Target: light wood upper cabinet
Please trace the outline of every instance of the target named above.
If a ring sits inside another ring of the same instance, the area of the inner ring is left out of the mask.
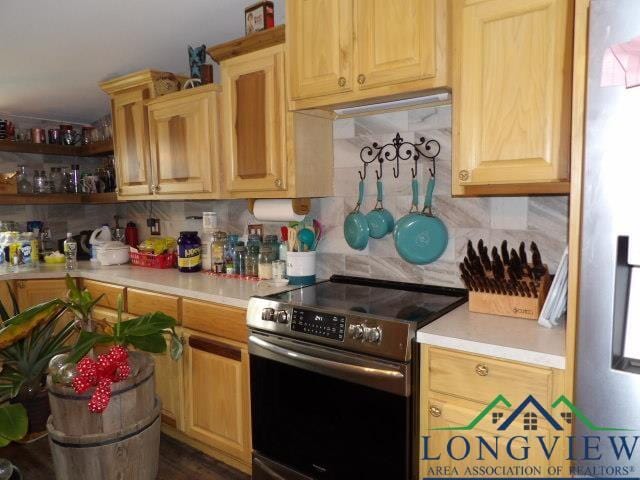
[[[219,128],[217,97],[220,87],[216,85],[209,85],[160,97],[148,103],[149,115],[149,131],[151,158],[153,175],[151,191],[159,195],[182,193],[203,193],[217,191],[219,146],[217,139]]]
[[[453,136],[454,142],[453,191],[458,194],[465,193],[464,187],[503,184],[528,184],[529,188],[520,186],[518,193],[542,193],[538,183],[563,181],[568,178],[571,109],[572,21],[573,0],[500,0],[468,1],[454,3],[454,63],[453,96],[454,105]]]
[[[213,447],[246,463],[251,463],[251,449],[249,383],[249,358],[246,345],[221,338],[185,329],[184,392],[185,434],[209,446]]]
[[[149,158],[147,116],[147,112],[144,103],[148,97],[148,89],[142,88],[119,94],[112,102],[112,113],[114,133],[114,149],[118,178],[118,192],[119,196],[136,195],[142,195],[150,193],[151,177]]]
[[[223,91],[224,134],[223,138],[225,190],[223,195],[234,198],[290,198],[327,196],[333,193],[333,141],[332,118],[325,114],[288,112],[286,107],[285,64],[285,48],[282,43],[274,46],[221,61],[221,72]]]
[[[351,0],[297,0],[287,2],[288,50],[290,57],[292,99],[298,99],[321,96],[351,91],[353,83],[353,8]]]
[[[435,0],[406,0],[402,1],[374,0],[354,0],[355,10],[354,14],[357,43],[357,72],[356,80],[359,88],[364,89],[433,77],[436,73],[436,48]]]
[[[363,103],[369,100],[387,98],[391,99],[415,96],[421,92],[449,86],[448,65],[449,0],[410,0],[396,1],[374,0],[294,0],[287,3],[287,41],[290,109],[295,110],[314,108],[332,108],[336,106]]]
[[[226,187],[229,192],[258,191],[285,191],[287,187],[286,121],[284,71],[284,45],[278,45],[269,48],[230,59],[221,63],[223,94],[224,130],[224,145],[227,170]]]

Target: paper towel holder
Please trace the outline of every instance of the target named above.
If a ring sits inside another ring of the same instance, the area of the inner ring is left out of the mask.
[[[292,207],[295,214],[300,215],[309,215],[311,202],[310,198],[294,198],[290,199],[292,203]],[[255,213],[254,212],[254,204],[257,199],[248,199],[248,209],[251,214]]]

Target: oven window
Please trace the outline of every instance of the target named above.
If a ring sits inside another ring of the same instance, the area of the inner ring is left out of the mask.
[[[302,473],[317,479],[341,479],[374,478],[399,480],[407,478],[410,452],[410,398],[400,396],[297,368],[251,354],[250,360],[251,378],[253,448],[261,454]]]

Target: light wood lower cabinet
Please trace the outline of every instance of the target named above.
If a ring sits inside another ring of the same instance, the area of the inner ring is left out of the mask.
[[[184,382],[184,431],[190,437],[247,463],[251,461],[250,406],[249,399],[249,359],[246,345],[210,335],[185,329]]]
[[[526,476],[550,477],[549,467],[562,467],[565,475],[569,473],[566,458],[566,443],[560,439],[549,460],[540,446],[539,436],[550,446],[554,435],[570,435],[571,425],[562,407],[552,408],[553,401],[563,393],[564,371],[423,345],[421,349],[419,468],[420,478],[439,477],[477,477],[483,475],[477,471],[477,467],[496,468],[532,468]],[[530,402],[506,425],[511,416],[530,395],[539,403],[542,409]],[[563,430],[559,432],[543,415],[549,411],[552,418]],[[525,476],[498,471],[487,476]],[[497,459],[490,452],[491,447],[497,452]],[[506,430],[497,430],[504,423]]]
[[[15,282],[15,291],[17,301],[20,311],[32,306],[49,301],[56,298],[63,298],[67,295],[66,279],[34,279],[32,280],[19,280]],[[69,311],[64,314],[63,318],[70,321],[74,317],[73,313]],[[62,326],[62,322],[58,322],[58,328]]]

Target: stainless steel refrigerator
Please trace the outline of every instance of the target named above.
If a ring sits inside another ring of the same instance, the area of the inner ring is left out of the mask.
[[[587,83],[580,289],[577,353],[576,405],[595,426],[632,429],[636,432],[595,431],[576,418],[576,436],[599,435],[606,441],[608,435],[638,435],[640,428],[640,87],[601,86],[603,58],[610,45],[628,41],[640,35],[640,0],[592,0],[589,15],[588,76]],[[633,466],[631,477],[640,475],[640,446],[630,460],[618,460],[612,448],[603,445],[599,452],[604,456],[596,462],[577,459],[579,466],[598,464],[604,465]]]

